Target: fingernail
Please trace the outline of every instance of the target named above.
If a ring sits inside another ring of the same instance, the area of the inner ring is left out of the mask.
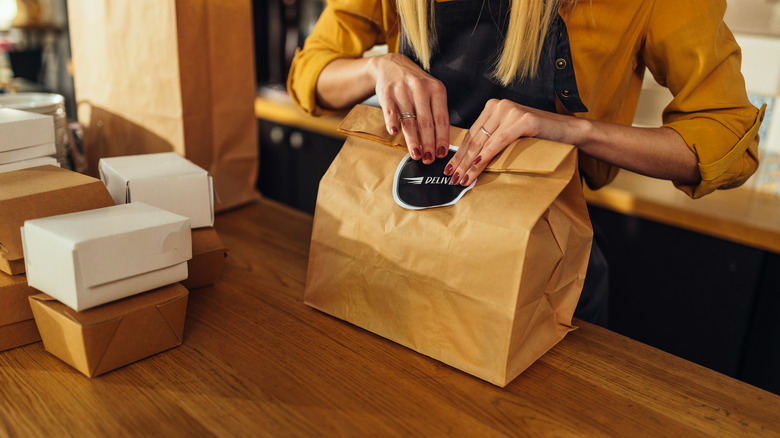
[[[464,176],[462,181],[460,181],[460,183],[461,185],[466,186],[468,185],[469,177],[467,174],[465,175]]]
[[[450,175],[454,169],[452,164],[448,164],[445,169],[444,172],[445,175]]]
[[[482,159],[481,155],[479,156],[473,161],[473,165],[476,165],[480,163]]]
[[[391,127],[390,130],[389,130],[392,135],[396,135],[398,132],[397,128],[393,127]]]
[[[451,184],[455,185],[458,184],[459,179],[460,177],[459,173],[454,173],[456,174],[452,177]]]
[[[446,148],[443,146],[439,146],[438,150],[437,151],[437,155],[440,157],[444,157],[446,154]]]
[[[423,159],[424,163],[426,161],[433,161],[433,156],[430,152],[426,152]]]
[[[422,154],[420,149],[418,148],[416,148],[412,150],[412,158],[416,160],[420,158],[421,154]]]

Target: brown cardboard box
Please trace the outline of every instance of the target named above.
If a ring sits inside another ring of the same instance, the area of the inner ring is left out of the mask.
[[[215,229],[211,227],[192,230],[192,259],[188,261],[188,279],[181,282],[186,288],[190,290],[211,285],[215,283],[221,273],[227,255],[226,250]]]
[[[182,341],[188,294],[188,290],[178,283],[81,312],[77,312],[45,294],[30,296],[29,301],[46,350],[89,377],[94,377],[179,345]]]
[[[26,220],[116,205],[105,186],[100,180],[54,166],[48,165],[8,172],[0,174],[0,271],[13,275],[25,272],[20,228]]]
[[[29,286],[25,275],[11,276],[0,272],[0,351],[17,347],[40,341],[40,336],[34,321],[32,311],[28,300],[28,296],[40,293],[35,289]]]

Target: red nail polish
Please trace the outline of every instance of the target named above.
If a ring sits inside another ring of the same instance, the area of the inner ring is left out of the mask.
[[[440,157],[444,157],[446,154],[446,148],[443,146],[439,146],[438,150],[437,151],[437,155]]]
[[[433,156],[430,152],[426,152],[424,156],[423,161],[433,161]]]
[[[474,160],[473,165],[476,165],[480,163],[482,159],[482,156],[481,155],[479,156]]]
[[[398,131],[397,128],[393,127],[391,127],[390,130],[390,134],[395,135],[399,132]]]
[[[467,174],[465,175],[464,175],[463,179],[460,183],[461,185],[466,186],[468,185],[469,177]]]
[[[451,184],[456,185],[457,185],[460,177],[459,173],[455,173],[451,180]]]
[[[445,169],[444,172],[445,175],[450,175],[454,169],[453,168],[452,164],[448,164]]]
[[[416,148],[412,150],[412,158],[416,160],[419,159],[422,154],[420,149],[418,148]]]

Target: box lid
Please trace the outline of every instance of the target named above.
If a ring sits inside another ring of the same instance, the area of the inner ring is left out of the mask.
[[[187,261],[192,257],[190,219],[141,202],[127,204],[26,221],[24,225],[24,234],[26,248],[41,247],[39,243],[47,241],[73,253],[73,263],[76,275],[88,287],[93,287],[171,266]],[[37,261],[34,252],[29,252],[26,262],[28,269],[32,273]],[[55,260],[41,270],[54,269]],[[63,259],[62,263],[72,263]],[[37,239],[38,245],[32,240]]]
[[[49,143],[54,143],[54,124],[52,116],[40,114],[8,108],[0,108],[0,151],[12,150],[34,145]]]
[[[213,187],[211,178],[207,171],[174,152],[167,153],[145,154],[106,158],[100,160],[99,169],[101,178],[106,185],[114,200],[118,204],[140,201],[190,218],[193,228],[213,226],[214,219],[213,196]]]
[[[113,169],[119,177],[126,181],[133,180],[139,180],[163,177],[166,176],[195,174],[204,176],[208,174],[205,170],[185,158],[174,152],[132,155],[117,157],[101,158],[101,163]]]

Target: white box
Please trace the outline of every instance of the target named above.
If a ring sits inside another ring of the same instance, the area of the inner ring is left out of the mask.
[[[186,279],[188,275],[187,262],[192,256],[192,248],[190,222],[188,218],[139,202],[25,221],[22,231],[22,238],[28,284],[50,295],[75,310],[79,311]]]
[[[40,166],[47,165],[51,165],[55,166],[60,167],[60,165],[54,157],[50,157],[45,157],[34,158],[26,160],[18,161],[5,164],[0,164],[0,173]]]
[[[213,192],[212,179],[208,172],[174,152],[165,153],[147,154],[107,158],[102,158],[99,163],[100,176],[117,204],[139,201],[191,218],[192,228],[211,227],[214,223]]]
[[[18,149],[45,144],[55,144],[54,127],[53,116],[39,114],[8,108],[0,108],[0,151],[5,151]]]
[[[56,145],[53,143],[44,144],[6,151],[0,151],[0,164],[5,164],[38,158],[51,156],[56,154]]]

